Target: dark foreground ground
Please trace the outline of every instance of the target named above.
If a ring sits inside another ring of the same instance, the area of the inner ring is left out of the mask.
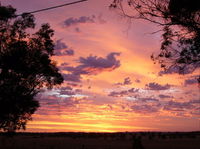
[[[8,136],[0,132],[0,149],[200,149],[200,132],[176,132],[172,133],[162,132],[139,132],[135,133],[18,133],[13,136]]]

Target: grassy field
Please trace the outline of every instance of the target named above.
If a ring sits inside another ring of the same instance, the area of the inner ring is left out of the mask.
[[[200,149],[200,132],[175,133],[147,132],[138,132],[136,133],[18,133],[13,136],[8,136],[2,133],[0,135],[0,149]]]

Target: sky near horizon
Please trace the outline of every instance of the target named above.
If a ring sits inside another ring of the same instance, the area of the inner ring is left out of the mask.
[[[122,17],[116,12],[109,9],[109,5],[113,0],[89,0],[82,3],[34,14],[38,28],[43,23],[49,23],[55,31],[55,35],[53,38],[55,41],[55,55],[52,59],[56,62],[65,80],[62,85],[51,90],[45,90],[36,97],[40,102],[40,107],[33,116],[33,120],[28,123],[26,131],[37,132],[106,132],[139,131],[195,131],[200,130],[200,93],[196,79],[197,71],[192,74],[180,75],[174,73],[170,74],[164,74],[161,70],[158,64],[154,64],[150,57],[151,53],[158,53],[161,41],[161,33],[153,34],[151,33],[159,30],[159,26],[148,22],[139,20],[130,22],[130,21]],[[62,4],[74,1],[72,0],[2,0],[1,5],[11,5],[16,8],[18,14]]]

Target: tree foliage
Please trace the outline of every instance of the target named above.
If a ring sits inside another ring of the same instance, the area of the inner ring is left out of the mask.
[[[43,87],[51,89],[55,85],[63,83],[63,78],[60,73],[55,63],[50,59],[53,54],[54,46],[52,38],[54,32],[48,24],[43,24],[39,30],[33,34],[28,33],[35,27],[35,20],[32,14],[22,14],[20,17],[15,14],[16,10],[10,6],[0,6],[0,130],[11,132],[21,129],[25,129],[26,124],[28,120],[31,120],[31,115],[36,111],[39,106],[39,102],[35,99],[36,95],[40,92]]]
[[[160,26],[162,31],[163,31],[160,52],[158,55],[152,55],[151,58],[156,62],[160,63],[161,67],[164,68],[166,73],[170,73],[174,72],[183,74],[192,73],[194,70],[199,69],[200,65],[200,9],[198,0],[114,0],[110,7],[116,10],[124,16],[131,19],[141,19],[149,21],[156,24]],[[200,84],[200,76],[198,80]]]

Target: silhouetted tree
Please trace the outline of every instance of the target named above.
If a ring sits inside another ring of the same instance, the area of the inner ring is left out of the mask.
[[[41,90],[41,88],[45,87],[50,89],[55,85],[63,83],[63,78],[56,67],[55,63],[50,59],[53,54],[54,46],[52,38],[54,32],[48,24],[43,24],[39,30],[35,33],[31,35],[27,30],[34,29],[35,25],[34,19],[33,15],[29,14],[22,14],[20,17],[15,14],[16,10],[10,6],[4,6],[0,5],[0,130],[9,132],[13,132],[20,129],[25,129],[26,124],[28,120],[31,120],[31,115],[36,111],[39,106],[39,104],[35,97]]]
[[[114,0],[110,7],[114,8],[124,16],[131,19],[143,19],[159,25],[162,29],[160,30],[163,31],[162,37],[162,41],[160,49],[160,53],[157,55],[152,55],[151,58],[155,61],[153,62],[158,62],[165,71],[173,72],[177,72],[183,74],[192,73],[196,69],[200,67],[200,9],[198,0]],[[200,84],[200,76],[198,80]]]

